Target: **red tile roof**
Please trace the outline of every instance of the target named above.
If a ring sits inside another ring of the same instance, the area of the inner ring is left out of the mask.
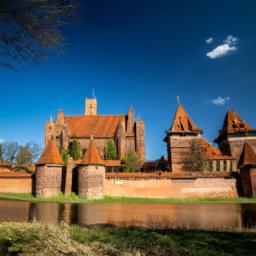
[[[15,178],[30,177],[33,175],[22,170],[18,171],[7,169],[1,169],[0,172],[0,178]]]
[[[239,169],[247,165],[252,165],[256,164],[256,154],[252,148],[248,143],[245,143],[244,146],[243,150],[238,163],[238,167]]]
[[[188,172],[181,171],[179,172],[161,172],[143,173],[139,172],[127,173],[106,173],[106,179],[184,179],[203,178],[230,177],[232,173],[228,172],[194,172],[186,171]]]
[[[49,141],[45,148],[43,153],[37,163],[37,165],[48,164],[63,164],[63,162],[57,146],[55,142],[51,141]]]
[[[204,138],[202,138],[201,141],[202,144],[206,150],[207,157],[212,160],[235,160],[236,158],[231,156],[223,155],[219,149],[220,148],[215,147],[211,144]]]
[[[97,115],[95,116],[65,116],[65,119],[67,123],[70,136],[73,137],[79,138],[84,137],[91,137],[92,134],[95,138],[110,138],[114,137],[118,127],[118,125],[120,121],[124,123],[125,125],[126,116],[124,115]]]
[[[11,163],[7,161],[0,161],[0,167],[11,167]]]
[[[171,127],[168,132],[169,133],[187,133],[185,132],[192,133],[201,133],[202,131],[201,129],[197,127],[188,114],[180,104],[179,104]]]
[[[83,158],[80,163],[82,165],[106,165],[100,157],[98,151],[96,147],[96,145],[93,139],[91,139],[88,149],[87,149],[85,154]]]
[[[226,114],[223,125],[222,130],[221,129],[219,136],[213,141],[218,142],[224,137],[228,134],[237,133],[244,133],[254,131],[256,131],[256,129],[252,129],[245,121],[241,119],[237,112],[233,111],[228,111]]]
[[[108,167],[120,167],[121,165],[121,161],[119,160],[104,160],[104,162],[107,168]]]

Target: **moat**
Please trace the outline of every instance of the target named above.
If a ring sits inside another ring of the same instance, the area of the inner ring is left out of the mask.
[[[81,226],[99,224],[104,224],[126,226],[139,226],[156,228],[189,229],[248,232],[256,232],[256,204],[223,203],[197,204],[146,203],[120,203],[98,204],[75,204],[67,203],[63,204],[53,203],[35,203],[18,201],[4,200],[0,200],[0,221],[29,222],[38,221],[49,224],[65,223],[70,224],[77,224]]]

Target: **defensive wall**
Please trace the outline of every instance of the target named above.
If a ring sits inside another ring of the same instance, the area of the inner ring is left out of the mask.
[[[105,195],[115,197],[129,197],[152,198],[219,198],[223,197],[230,198],[235,198],[239,196],[239,182],[236,176],[229,173],[221,172],[223,173],[204,172],[200,173],[190,172],[186,173],[183,172],[179,173],[151,173],[153,174],[145,173],[107,173],[105,183]]]

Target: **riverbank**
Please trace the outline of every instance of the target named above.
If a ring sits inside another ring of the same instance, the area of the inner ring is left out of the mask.
[[[64,225],[45,225],[38,223],[0,223],[0,255],[92,255],[155,255],[159,256],[164,255],[175,255],[179,256],[184,255],[188,256],[219,255],[226,256],[237,255],[255,255],[256,247],[256,233],[232,233],[216,232],[173,230],[165,230],[134,228],[129,227],[101,226],[81,227]]]
[[[27,193],[20,194],[16,193],[0,193],[0,199],[23,201],[38,202],[43,202],[66,203],[256,203],[256,199],[246,198],[216,198],[192,199],[186,198],[188,199],[164,198],[136,198],[114,197],[109,197],[107,196],[102,199],[92,200],[88,200],[80,197],[73,193],[69,196],[65,196],[61,193],[55,196],[49,197],[36,197],[31,194]]]

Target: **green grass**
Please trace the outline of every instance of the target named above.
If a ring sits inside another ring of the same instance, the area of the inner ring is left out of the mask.
[[[130,227],[126,228],[111,226],[95,226],[87,227],[69,226],[64,224],[60,225],[45,225],[38,223],[0,223],[0,255],[89,255],[94,256],[99,255],[137,255],[164,256],[168,255],[185,256],[224,256],[245,255],[250,256],[255,255],[256,249],[256,233],[236,233],[214,232],[199,231],[169,230],[134,228]]]
[[[17,200],[21,201],[42,202],[49,202],[64,203],[68,202],[75,203],[256,203],[256,199],[244,198],[216,198],[194,199],[187,199],[165,198],[134,198],[116,197],[112,197],[106,196],[102,199],[92,200],[88,200],[80,197],[73,193],[69,196],[65,196],[61,193],[55,196],[47,197],[41,197],[43,196],[37,197],[32,195],[28,193],[25,194],[21,193],[20,194],[16,193],[0,193],[0,199]]]

